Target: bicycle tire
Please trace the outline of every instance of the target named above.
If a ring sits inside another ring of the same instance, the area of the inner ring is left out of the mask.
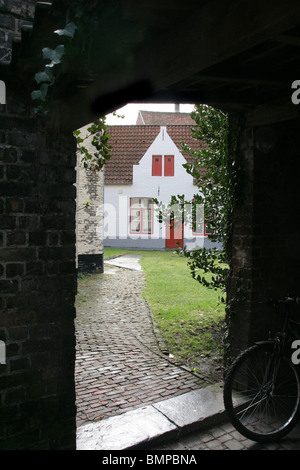
[[[270,442],[278,440],[290,432],[299,419],[300,407],[300,385],[299,376],[293,363],[285,356],[280,356],[276,382],[265,376],[268,368],[274,370],[274,359],[271,359],[271,354],[274,349],[274,343],[267,342],[254,345],[243,352],[236,358],[227,373],[224,384],[224,405],[231,423],[245,437],[257,442]],[[276,384],[271,394],[271,382]]]

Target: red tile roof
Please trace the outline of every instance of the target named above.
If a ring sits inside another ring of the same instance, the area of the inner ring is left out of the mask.
[[[144,111],[140,109],[138,116],[136,124],[141,125],[193,125],[195,124],[189,113],[173,112]]]
[[[150,125],[121,125],[117,126],[108,126],[107,132],[112,138],[108,141],[112,147],[111,158],[105,165],[105,184],[132,184],[133,180],[133,165],[138,163],[160,132],[160,126]],[[180,142],[184,141],[187,145],[195,150],[203,147],[203,143],[198,140],[192,138],[191,131],[191,126],[185,125],[173,125],[167,126],[167,132],[179,150],[181,152],[181,147]],[[191,160],[184,155],[189,162]]]

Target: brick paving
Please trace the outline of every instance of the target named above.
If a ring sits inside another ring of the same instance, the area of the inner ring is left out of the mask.
[[[77,338],[76,379],[77,413],[77,425],[100,420],[191,391],[206,385],[204,381],[169,361],[162,353],[164,346],[153,326],[150,311],[142,295],[144,284],[144,273],[124,269],[107,267],[104,274],[89,276],[79,282],[79,293],[77,303],[76,334]],[[175,440],[158,445],[147,446],[147,450],[170,451],[228,450],[300,450],[300,424],[287,436],[277,443],[261,444],[248,440],[238,433],[230,423],[222,423],[205,430],[182,436]]]
[[[154,328],[149,308],[142,296],[145,281],[143,272],[106,266],[104,273],[87,276],[79,282],[79,291],[77,302],[76,335],[77,340],[75,376],[76,382],[77,426],[93,421],[96,421],[198,389],[205,385],[204,381],[177,365],[169,361],[167,356],[163,354],[164,346]]]
[[[157,445],[149,446],[149,449],[166,451],[167,450],[176,451],[221,450],[223,451],[228,450],[239,450],[237,451],[246,450],[300,450],[300,423],[286,436],[277,442],[264,444],[254,442],[244,437],[239,433],[235,429],[230,423],[223,423],[203,431],[199,431],[182,437],[177,440],[171,441],[161,445]]]

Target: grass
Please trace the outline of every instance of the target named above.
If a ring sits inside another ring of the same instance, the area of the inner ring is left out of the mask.
[[[143,294],[149,305],[154,319],[169,350],[176,360],[180,361],[197,371],[200,357],[210,357],[219,361],[223,351],[221,337],[225,314],[224,305],[218,302],[221,292],[210,290],[202,286],[192,278],[186,259],[171,251],[142,251],[105,248],[105,258],[133,252],[142,256],[140,261],[146,276],[146,286]]]

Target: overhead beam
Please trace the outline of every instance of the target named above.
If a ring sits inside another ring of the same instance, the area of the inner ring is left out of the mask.
[[[256,0],[215,0],[201,8],[193,9],[189,19],[183,22],[180,29],[176,30],[176,35],[170,27],[163,37],[153,40],[151,50],[147,51],[148,64],[147,68],[148,72],[154,69],[159,71],[155,78],[155,87],[165,86],[167,81],[172,84],[192,74],[198,73],[267,40],[275,38],[300,24],[300,0],[289,0],[285,3],[280,0],[264,0],[264,2]],[[139,57],[138,62],[143,58]]]
[[[228,85],[250,85],[265,87],[281,87],[285,85],[285,81],[281,80],[272,80],[271,76],[269,80],[262,77],[257,76],[256,78],[250,76],[250,77],[245,76],[241,75],[234,76],[230,75],[210,75],[202,74],[199,76],[191,79],[190,86],[197,85],[202,82],[209,82],[212,86],[213,84]]]

